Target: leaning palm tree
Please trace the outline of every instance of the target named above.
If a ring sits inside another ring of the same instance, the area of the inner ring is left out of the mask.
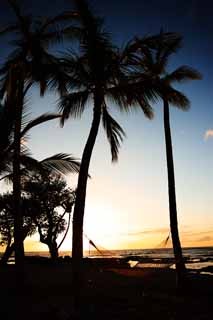
[[[93,107],[93,118],[88,138],[84,147],[78,180],[73,218],[73,226],[72,255],[74,272],[78,273],[80,262],[83,256],[83,225],[88,173],[90,161],[101,121],[106,132],[111,149],[112,161],[117,161],[120,144],[125,134],[121,127],[110,114],[109,107],[109,101],[116,105],[122,111],[128,111],[136,105],[141,107],[148,118],[152,118],[153,114],[149,104],[149,100],[156,97],[152,88],[148,81],[143,79],[136,84],[131,80],[130,76],[132,69],[127,65],[126,61],[125,52],[120,50],[112,45],[110,35],[104,30],[103,21],[92,13],[86,1],[82,0],[75,0],[76,8],[80,18],[80,24],[78,27],[78,34],[80,41],[78,52],[69,51],[60,61],[69,77],[68,93],[62,96],[60,104],[60,111],[62,111],[62,123],[70,117],[80,117],[87,106]]]
[[[170,123],[170,117],[169,106],[171,105],[185,111],[189,109],[190,105],[190,102],[186,96],[171,85],[176,82],[180,83],[191,80],[197,80],[201,79],[201,74],[196,70],[188,66],[182,66],[173,71],[174,72],[167,73],[167,66],[171,54],[176,53],[181,46],[182,38],[180,35],[174,34],[174,37],[169,38],[167,42],[162,31],[151,46],[142,47],[140,65],[145,73],[151,77],[158,88],[158,91],[163,101],[164,129],[165,135],[166,155],[167,161],[168,183],[169,205],[171,234],[177,273],[177,286],[182,287],[185,273],[185,268],[179,236],[178,227],[176,197],[175,182],[174,165],[172,145],[172,141]],[[140,79],[140,74],[135,73],[135,77]]]

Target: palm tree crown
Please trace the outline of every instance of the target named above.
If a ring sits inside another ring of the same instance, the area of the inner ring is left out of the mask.
[[[165,37],[165,33],[161,32],[160,33],[157,38],[155,38],[153,42],[147,41],[147,46],[142,48],[139,63],[143,71],[142,75],[144,78],[144,73],[151,78],[152,78],[156,85],[156,90],[158,87],[158,92],[163,99],[165,98],[170,104],[183,110],[187,110],[190,106],[190,102],[188,98],[181,92],[173,87],[173,83],[181,83],[186,82],[192,80],[198,80],[202,78],[201,74],[195,69],[185,65],[179,67],[173,71],[169,73],[167,71],[169,60],[171,55],[176,53],[182,46],[182,36],[178,34],[173,33],[172,37]],[[135,77],[138,77],[140,80],[140,73],[136,73]]]
[[[122,111],[128,111],[139,105],[142,109],[147,117],[151,119],[153,115],[152,109],[150,105],[150,100],[156,98],[154,91],[150,85],[147,77],[136,82],[131,76],[134,65],[129,63],[130,60],[126,54],[126,48],[120,50],[112,44],[110,34],[105,31],[103,24],[103,20],[92,15],[85,1],[80,1],[76,1],[79,12],[81,25],[78,29],[78,36],[80,41],[78,53],[70,50],[60,59],[61,65],[67,74],[66,88],[67,92],[61,98],[59,109],[62,113],[62,126],[69,117],[80,117],[88,105],[92,105],[95,111],[100,112],[104,129],[111,147],[112,161],[117,161],[120,143],[125,135],[124,131],[110,114],[109,108],[109,104],[114,104]],[[97,105],[97,99],[99,100]]]

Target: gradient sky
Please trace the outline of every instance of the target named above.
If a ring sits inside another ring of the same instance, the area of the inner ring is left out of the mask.
[[[178,86],[191,100],[191,111],[183,112],[171,107],[171,123],[174,151],[179,227],[183,246],[202,246],[213,245],[213,108],[213,32],[212,15],[213,9],[211,1],[202,0],[163,0],[99,1],[90,1],[97,14],[105,17],[106,27],[112,34],[113,41],[120,46],[134,36],[158,33],[161,27],[166,31],[180,32],[184,37],[184,46],[171,60],[170,69],[187,64],[198,69],[203,75],[203,80]],[[101,127],[93,154],[90,169],[91,179],[88,184],[85,218],[85,233],[97,244],[108,249],[157,247],[168,235],[169,228],[166,161],[162,113],[162,106],[160,102],[154,106],[155,118],[151,121],[147,120],[140,111],[128,115],[118,113],[112,104],[111,112],[124,129],[127,135],[121,149],[118,164],[111,164],[110,150],[104,133]],[[69,120],[62,130],[55,121],[32,130],[29,145],[34,156],[39,159],[60,152],[71,153],[80,159],[91,123],[92,109],[88,108],[81,120]],[[54,15],[69,8],[69,1],[65,0],[45,1],[21,1],[29,12],[39,14]],[[33,89],[30,98],[32,115],[37,115],[43,112],[57,110],[57,97],[50,93],[43,98],[39,98],[37,89]],[[1,23],[11,20],[13,16],[5,1],[1,1],[0,8]],[[37,244],[34,238],[25,243],[28,250],[46,248]],[[1,62],[8,51],[5,38],[0,48]],[[71,246],[71,233],[61,249],[69,250]],[[70,186],[74,187],[77,179],[71,175],[68,179]],[[85,240],[85,250],[88,245]]]

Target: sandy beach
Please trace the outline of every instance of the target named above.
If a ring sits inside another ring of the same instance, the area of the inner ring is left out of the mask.
[[[26,280],[22,288],[16,286],[16,278],[14,266],[1,267],[0,272],[1,294],[1,306],[0,313],[1,319],[16,319],[31,320],[38,319],[43,320],[50,319],[54,320],[83,319],[87,318],[98,319],[171,319],[212,319],[213,315],[212,305],[213,287],[213,277],[208,275],[202,275],[189,273],[187,279],[187,286],[182,292],[178,292],[175,288],[175,271],[169,269],[131,268],[113,265],[111,266],[96,267],[87,265],[84,269],[84,285],[81,291],[82,304],[80,314],[76,315],[73,310],[72,269],[70,263],[61,263],[54,265],[28,264],[26,267]]]

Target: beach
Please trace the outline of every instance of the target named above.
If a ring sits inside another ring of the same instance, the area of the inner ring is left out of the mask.
[[[212,305],[213,287],[213,277],[209,275],[188,272],[186,286],[181,292],[176,290],[175,281],[175,270],[159,268],[131,268],[119,262],[116,266],[116,261],[107,265],[99,260],[99,264],[91,263],[87,258],[84,262],[83,275],[83,282],[81,290],[81,306],[78,314],[74,313],[73,300],[72,275],[72,269],[71,262],[62,262],[54,264],[29,261],[26,264],[25,282],[22,286],[16,285],[17,281],[14,264],[0,268],[1,298],[1,306],[0,313],[1,319],[16,319],[31,320],[38,319],[43,320],[48,319],[57,320],[61,319],[65,320],[90,318],[95,319],[164,319],[212,319],[213,315]]]

